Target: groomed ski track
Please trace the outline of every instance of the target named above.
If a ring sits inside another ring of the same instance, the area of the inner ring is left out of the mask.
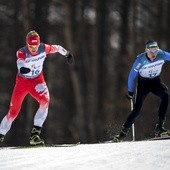
[[[73,147],[69,147],[43,148],[15,149],[0,149],[0,169],[3,170],[23,170],[28,169],[35,170],[44,169],[55,170],[53,169],[62,170],[124,170],[169,170],[170,166],[170,140],[162,140],[158,141],[151,141],[129,142],[116,143],[102,144],[83,144]]]

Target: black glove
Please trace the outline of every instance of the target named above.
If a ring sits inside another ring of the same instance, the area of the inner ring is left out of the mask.
[[[73,62],[73,55],[68,51],[66,55],[65,56],[68,64],[72,64]]]
[[[30,72],[31,70],[30,69],[25,67],[21,67],[20,70],[21,75],[22,74],[26,74]]]
[[[126,98],[130,100],[133,98],[134,92],[130,92],[129,90],[127,95],[126,93]]]

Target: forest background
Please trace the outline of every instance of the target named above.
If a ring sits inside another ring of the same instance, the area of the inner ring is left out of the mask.
[[[154,40],[158,41],[160,48],[164,50],[170,51],[170,1],[168,0],[108,0],[7,0],[0,0],[0,7],[0,76],[0,122],[8,111],[10,100],[15,83],[15,79],[17,71],[16,62],[16,51],[25,45],[25,35],[31,30],[35,30],[40,34],[42,42],[49,44],[58,44],[69,50],[74,55],[75,61],[73,65],[68,65],[64,57],[57,53],[48,55],[44,67],[44,72],[46,81],[49,88],[51,101],[50,104],[48,117],[43,126],[42,135],[47,143],[69,143],[77,141],[84,143],[93,143],[103,139],[107,139],[112,135],[118,133],[121,127],[130,111],[130,103],[125,97],[127,90],[127,83],[128,75],[136,56],[144,51],[146,41],[150,40]],[[26,96],[19,115],[13,124],[11,129],[6,136],[5,143],[13,145],[18,144],[24,144],[29,141],[30,132],[33,126],[33,118],[39,105],[30,96]],[[136,140],[146,138],[154,135],[154,130],[158,115],[159,99],[151,94],[146,99],[142,108],[141,113],[135,123]],[[166,63],[163,68],[162,73],[162,79],[170,88],[170,63]],[[166,127],[170,129],[170,108],[168,108]],[[126,139],[131,140],[131,132]]]

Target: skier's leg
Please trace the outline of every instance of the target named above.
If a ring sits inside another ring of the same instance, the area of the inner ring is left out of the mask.
[[[126,129],[129,129],[131,127],[135,120],[137,116],[138,116],[142,106],[144,100],[149,92],[149,90],[142,88],[142,90],[139,86],[137,89],[136,96],[136,101],[134,103],[134,107],[133,109],[128,116],[124,124],[123,123],[123,127]]]
[[[130,128],[134,122],[137,116],[138,116],[142,106],[144,100],[149,92],[149,90],[143,86],[142,85],[138,85],[136,95],[136,100],[134,104],[134,108],[133,109],[128,116],[124,124],[123,125],[122,129],[119,135],[114,136],[113,140],[114,142],[118,142],[124,139],[127,135]]]
[[[168,106],[169,98],[168,87],[167,89],[166,85],[161,82],[160,82],[159,86],[155,87],[152,92],[156,95],[160,97],[161,99],[160,108],[159,106],[158,115],[158,121],[156,125],[155,131],[155,135],[158,136],[160,136],[166,134],[170,135],[170,131],[164,128],[164,125],[166,117],[167,110]]]
[[[2,120],[0,126],[0,134],[4,136],[5,136],[8,131],[10,130],[12,123],[18,115],[19,111],[20,111],[23,100],[27,93],[26,92],[23,88],[20,87],[20,84],[17,83],[14,88],[11,99],[10,106],[9,110],[7,114]]]
[[[41,83],[36,85],[34,90],[31,92],[31,96],[37,100],[39,104],[39,107],[35,115],[34,120],[34,126],[42,127],[43,124],[47,116],[48,112],[49,102],[50,102],[49,95],[48,87],[47,87],[45,82],[43,83]]]
[[[45,82],[40,83],[36,84],[34,89],[30,91],[31,96],[36,99],[39,103],[39,108],[36,113],[34,119],[34,126],[31,133],[30,142],[31,145],[44,144],[44,142],[40,137],[41,130],[44,122],[46,119],[48,113],[49,101],[49,92]]]

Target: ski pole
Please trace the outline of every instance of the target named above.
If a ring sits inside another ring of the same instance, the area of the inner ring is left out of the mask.
[[[134,142],[135,140],[135,131],[134,122],[132,125],[132,136]],[[131,107],[131,111],[133,110],[133,106],[134,102],[133,104],[133,99],[130,99]]]

